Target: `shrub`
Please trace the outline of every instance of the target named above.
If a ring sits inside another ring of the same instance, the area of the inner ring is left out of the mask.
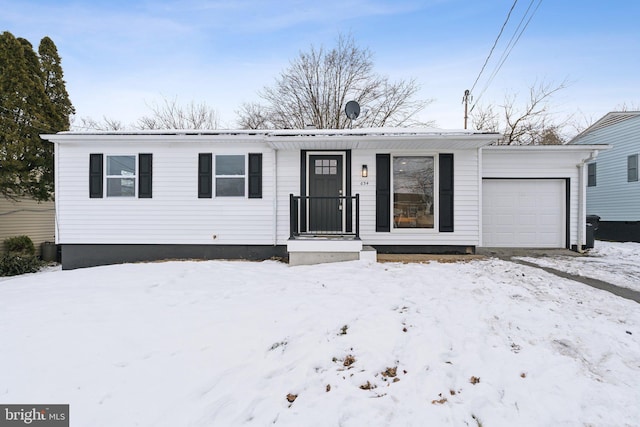
[[[43,265],[42,261],[33,255],[19,255],[15,253],[8,253],[0,256],[0,276],[11,276],[37,272]]]
[[[35,255],[35,248],[33,243],[31,239],[25,235],[8,238],[4,240],[4,244],[7,252],[14,255],[33,256]]]

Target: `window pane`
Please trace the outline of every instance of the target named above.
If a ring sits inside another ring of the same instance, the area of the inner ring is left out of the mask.
[[[629,182],[633,182],[638,181],[638,155],[632,155],[628,157],[628,180]]]
[[[107,197],[135,197],[135,178],[107,178]]]
[[[233,197],[237,196],[242,197],[245,193],[245,178],[216,178],[216,197]]]
[[[107,175],[118,175],[131,176],[135,175],[135,156],[107,156]]]
[[[434,180],[434,157],[393,157],[393,181],[394,201],[393,212],[395,228],[434,228],[434,190],[433,186]]]
[[[590,163],[592,164],[588,164],[588,181],[587,185],[590,187],[596,186],[596,163]]]
[[[217,155],[216,158],[216,175],[245,175],[245,155]]]

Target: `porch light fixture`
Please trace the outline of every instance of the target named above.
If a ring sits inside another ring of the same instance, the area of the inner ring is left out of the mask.
[[[364,164],[363,166],[362,164],[362,169],[361,176],[364,178],[368,177],[368,168],[366,164]]]

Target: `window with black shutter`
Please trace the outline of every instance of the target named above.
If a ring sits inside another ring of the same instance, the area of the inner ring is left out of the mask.
[[[89,173],[89,192],[90,198],[103,198],[103,154],[90,154]]]
[[[390,190],[390,154],[376,154],[376,232],[390,232],[390,220],[391,216],[390,207],[391,203],[390,198],[391,191]]]
[[[200,153],[198,160],[198,198],[212,198],[212,181],[213,177],[212,164],[212,153]]]
[[[250,153],[248,160],[249,165],[248,178],[249,182],[248,183],[249,188],[248,191],[248,198],[262,198],[262,153]]]
[[[140,198],[152,198],[152,154],[139,154],[138,159],[139,166],[138,177],[139,181],[138,196]]]
[[[454,158],[453,154],[445,153],[439,154],[439,232],[454,232]]]

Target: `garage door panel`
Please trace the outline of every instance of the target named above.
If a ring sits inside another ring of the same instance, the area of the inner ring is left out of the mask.
[[[565,247],[566,208],[565,181],[561,179],[484,179],[483,184],[483,247],[537,247],[542,248]]]

